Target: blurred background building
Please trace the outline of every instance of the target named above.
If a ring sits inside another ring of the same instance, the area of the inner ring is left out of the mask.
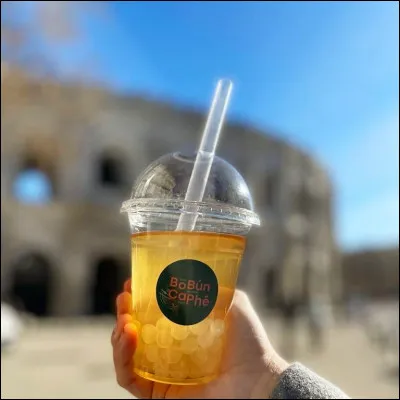
[[[344,254],[342,262],[343,290],[343,298],[348,302],[356,296],[375,300],[395,298],[399,296],[399,252],[398,248],[389,248],[376,250],[372,249],[348,253]]]
[[[3,65],[2,93],[13,94],[15,101],[8,97],[2,116],[2,283],[2,295],[14,304],[35,315],[75,315],[113,313],[115,297],[130,272],[128,227],[124,217],[118,213],[120,204],[129,197],[132,184],[139,173],[151,162],[163,154],[177,150],[192,151],[196,148],[206,116],[194,111],[175,108],[171,105],[139,98],[120,97],[89,87],[81,87],[34,79],[26,74]],[[332,220],[332,186],[323,168],[305,153],[276,138],[247,126],[232,123],[225,126],[222,142],[219,147],[219,154],[237,167],[248,183],[263,223],[261,228],[252,230],[239,282],[262,306],[275,306],[288,299],[306,306],[314,295],[323,296],[329,304],[338,293],[341,273]],[[32,191],[23,183],[28,179],[36,183]],[[83,107],[89,108],[82,118]]]

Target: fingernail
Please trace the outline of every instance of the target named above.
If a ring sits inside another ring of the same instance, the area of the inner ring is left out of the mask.
[[[128,334],[129,335],[137,335],[137,328],[135,324],[133,323],[127,323],[124,327],[124,333]]]
[[[123,288],[124,292],[126,292],[130,293],[131,291],[131,279],[127,279],[129,280],[125,281]]]
[[[118,317],[117,324],[116,333],[116,337],[119,338],[122,333],[123,333],[125,325],[131,322],[132,320],[132,316],[128,314],[123,314]]]

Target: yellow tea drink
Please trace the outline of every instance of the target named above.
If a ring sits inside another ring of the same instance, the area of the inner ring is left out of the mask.
[[[134,322],[138,329],[139,339],[134,359],[134,371],[142,377],[159,382],[177,384],[198,384],[205,383],[218,376],[224,347],[227,328],[226,316],[232,301],[241,260],[245,246],[245,237],[235,235],[203,232],[152,231],[132,234],[132,294]]]
[[[138,178],[132,190],[131,197],[123,203],[121,211],[127,214],[131,233],[132,277],[132,307],[133,319],[138,331],[138,343],[134,358],[135,373],[146,379],[167,384],[188,385],[204,384],[219,376],[223,356],[228,332],[228,312],[232,302],[247,236],[252,226],[260,224],[259,217],[254,213],[251,195],[244,179],[233,166],[221,158],[200,151],[190,156],[173,153],[161,157],[149,165]],[[208,179],[197,180],[206,166],[209,174]],[[192,196],[194,189],[200,189],[196,196]],[[201,181],[204,185],[192,185]]]

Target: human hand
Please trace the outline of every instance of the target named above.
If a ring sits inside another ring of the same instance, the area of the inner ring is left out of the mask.
[[[118,384],[137,398],[172,398],[195,399],[218,398],[268,398],[272,392],[280,376],[288,365],[274,350],[260,321],[246,294],[236,289],[231,308],[227,316],[227,341],[222,359],[221,372],[218,378],[209,383],[203,385],[189,386],[169,385],[150,381],[134,374],[133,357],[138,339],[138,334],[132,321],[131,306],[130,281],[124,284],[124,292],[117,297],[117,322],[111,337],[114,365]]]

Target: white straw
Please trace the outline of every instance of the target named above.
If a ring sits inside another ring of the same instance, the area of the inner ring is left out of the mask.
[[[233,85],[229,79],[220,79],[217,84],[208,118],[193,168],[185,198],[186,204],[182,213],[180,216],[176,230],[181,231],[193,231],[198,217],[196,203],[202,201],[209,176],[221,130],[224,120],[231,94]]]

